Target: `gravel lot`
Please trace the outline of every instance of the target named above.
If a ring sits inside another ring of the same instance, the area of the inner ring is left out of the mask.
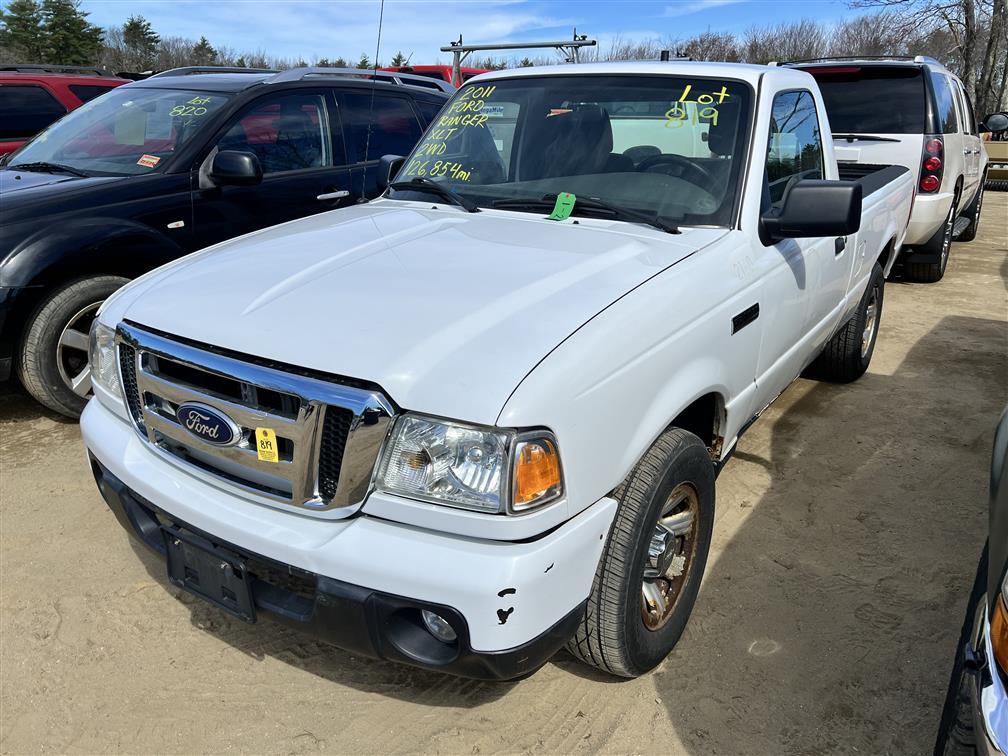
[[[988,193],[978,241],[954,245],[947,277],[936,285],[887,284],[881,332],[870,372],[854,385],[838,386],[798,380],[749,432],[719,480],[714,549],[693,619],[676,651],[653,674],[634,681],[612,681],[579,665],[563,652],[533,677],[513,685],[467,681],[352,656],[266,621],[246,626],[168,586],[162,565],[132,545],[104,504],[89,475],[78,428],[34,406],[16,385],[0,385],[0,746],[4,753],[70,752],[409,752],[570,751],[720,753],[923,753],[931,748],[968,591],[986,532],[986,480],[994,425],[1008,398],[1008,193]]]

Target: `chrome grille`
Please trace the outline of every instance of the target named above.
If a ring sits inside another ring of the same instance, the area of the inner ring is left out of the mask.
[[[301,375],[185,343],[123,323],[117,331],[121,373],[128,406],[140,433],[150,445],[173,461],[235,487],[248,496],[265,503],[300,507],[318,511],[353,508],[361,503],[369,491],[374,467],[391,423],[393,407],[379,392]],[[175,416],[180,404],[200,402],[228,416],[239,427],[238,440],[226,446],[214,445],[188,431]],[[256,449],[255,428],[272,428],[277,438],[278,462],[260,460]]]

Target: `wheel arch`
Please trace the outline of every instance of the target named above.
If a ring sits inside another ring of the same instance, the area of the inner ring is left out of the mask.
[[[184,254],[184,250],[177,244],[149,227],[133,222],[107,218],[91,218],[80,222],[66,224],[57,229],[40,228],[13,249],[0,264],[0,285],[16,290],[0,336],[0,340],[12,342],[19,339],[29,317],[55,288],[88,277],[106,275],[134,278]]]

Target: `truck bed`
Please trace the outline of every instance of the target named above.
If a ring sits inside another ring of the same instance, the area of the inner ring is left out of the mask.
[[[841,180],[856,181],[862,185],[863,196],[866,197],[880,189],[903,174],[909,172],[905,166],[893,165],[869,164],[849,162],[838,162],[838,173]]]

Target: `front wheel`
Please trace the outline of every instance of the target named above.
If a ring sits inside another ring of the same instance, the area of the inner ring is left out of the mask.
[[[707,448],[697,436],[680,429],[669,429],[658,439],[614,493],[619,506],[597,570],[584,617],[567,648],[575,657],[606,672],[623,677],[636,677],[654,668],[667,656],[682,635],[696,600],[710,547],[714,515],[714,468]]]
[[[113,276],[96,276],[75,281],[60,288],[43,301],[28,321],[17,355],[17,372],[22,385],[43,405],[67,417],[79,417],[91,393],[91,380],[88,359],[89,329],[101,304],[108,296],[127,283],[129,279]]]

